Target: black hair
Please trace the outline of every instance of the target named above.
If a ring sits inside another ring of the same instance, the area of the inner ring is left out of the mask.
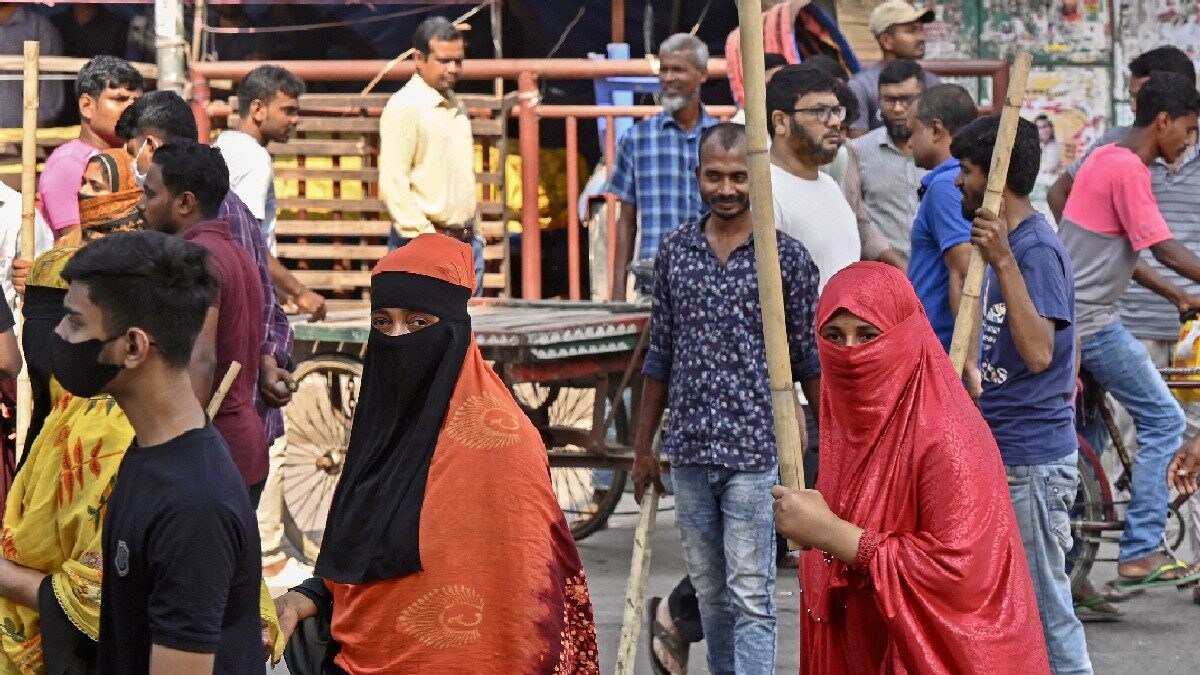
[[[243,117],[249,114],[251,104],[255,99],[267,104],[278,94],[282,93],[294,98],[299,98],[305,91],[305,83],[285,68],[272,65],[262,65],[249,72],[239,85],[237,91],[239,115]]]
[[[76,93],[80,96],[87,94],[97,98],[105,89],[122,87],[135,91],[144,90],[144,77],[127,60],[109,55],[98,55],[87,62],[78,72],[76,80]]]
[[[841,81],[847,81],[849,76],[844,65],[832,57],[825,54],[819,54],[806,58],[802,61],[802,65],[814,67],[834,78]]]
[[[840,104],[847,109],[843,122],[848,123],[852,120],[857,119],[859,114],[859,103],[857,97],[847,84],[839,80],[840,81],[836,81],[834,92],[837,96]]]
[[[701,157],[706,146],[711,140],[715,140],[722,149],[728,150],[745,141],[746,135],[745,125],[729,122],[723,122],[705,129],[701,134],[698,145],[698,149]]]
[[[414,49],[424,54],[429,54],[431,40],[444,41],[453,41],[463,39],[463,35],[451,21],[442,16],[434,16],[423,21],[414,32],[412,40]]]
[[[789,64],[787,60],[782,54],[772,52],[764,53],[764,70],[769,70],[773,68],[783,67]]]
[[[219,149],[196,142],[195,140],[172,140],[156,150],[153,156],[153,164],[161,167],[163,185],[173,196],[191,191],[199,203],[202,216],[208,219],[215,218],[229,190],[229,177],[228,168]]]
[[[118,120],[116,127],[116,136],[124,140],[146,135],[150,129],[161,132],[166,135],[166,140],[177,139],[197,140],[198,132],[194,116],[188,104],[175,92],[164,90],[156,90],[145,94],[127,108]]]
[[[1029,120],[1019,119],[1008,169],[1007,186],[1015,195],[1026,196],[1032,192],[1040,169],[1041,151],[1036,125]],[[961,161],[968,160],[985,172],[990,171],[992,155],[999,129],[1000,115],[991,115],[976,119],[957,132],[951,143],[951,155]]]
[[[1148,127],[1159,114],[1165,112],[1172,120],[1189,113],[1194,114],[1200,112],[1200,95],[1195,88],[1195,82],[1177,73],[1161,71],[1153,71],[1139,92],[1136,99],[1137,109],[1135,116],[1134,127]]]
[[[925,82],[925,71],[916,61],[909,59],[894,59],[882,67],[879,77],[879,85],[891,85],[900,84],[914,77],[924,89]]]
[[[155,346],[169,364],[180,368],[188,366],[196,338],[218,291],[218,281],[208,265],[209,252],[201,246],[161,232],[144,230],[110,234],[81,248],[64,267],[62,277],[69,282],[86,284],[89,300],[101,310],[105,330],[109,335],[118,334],[132,327],[142,328],[152,336]]]
[[[934,119],[939,119],[952,135],[980,116],[975,102],[967,91],[961,86],[953,84],[941,84],[930,88],[923,93],[917,104],[916,117],[925,125],[931,125]]]
[[[1140,54],[1129,63],[1130,76],[1137,78],[1149,77],[1152,72],[1159,71],[1176,73],[1189,79],[1194,89],[1196,82],[1196,73],[1194,64],[1185,52],[1174,46],[1162,46]]]
[[[767,125],[770,137],[774,135],[774,125],[772,121],[773,111],[789,111],[794,108],[799,98],[810,93],[821,93],[828,92],[836,94],[838,81],[817,67],[809,65],[788,65],[777,72],[766,85],[766,96]]]

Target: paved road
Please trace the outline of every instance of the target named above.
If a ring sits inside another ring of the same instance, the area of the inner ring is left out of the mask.
[[[1088,642],[1096,673],[1103,675],[1195,675],[1200,669],[1200,606],[1191,603],[1191,594],[1170,589],[1154,591],[1123,605],[1128,617],[1120,623],[1087,625]],[[603,673],[611,673],[621,627],[622,608],[630,560],[636,506],[628,495],[608,528],[580,543],[595,606]],[[663,502],[654,539],[652,569],[647,595],[666,595],[683,574],[684,565],[673,513],[673,500],[668,497]],[[776,596],[779,613],[779,653],[776,673],[798,673],[798,649],[797,582],[794,570],[782,570],[778,579]],[[693,648],[689,673],[707,673],[702,643]],[[1099,563],[1093,577],[1099,582],[1116,576],[1113,563]],[[639,644],[637,674],[651,673],[644,640]],[[1115,549],[1101,551],[1102,556],[1115,557]],[[280,666],[273,674],[288,672]]]

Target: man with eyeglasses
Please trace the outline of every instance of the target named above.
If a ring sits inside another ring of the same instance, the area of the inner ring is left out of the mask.
[[[908,125],[908,111],[925,90],[925,72],[914,60],[898,59],[888,63],[879,74],[879,97],[884,126],[851,141],[851,145],[857,154],[860,165],[862,198],[872,221],[888,240],[893,250],[907,262],[911,248],[911,231],[918,204],[917,192],[926,172],[914,163],[910,142],[911,132]]]
[[[809,66],[796,65],[785,67],[775,74],[767,86],[768,129],[771,136],[771,175],[776,227],[803,243],[819,269],[821,289],[833,274],[860,259],[862,251],[856,218],[836,181],[819,169],[835,158],[841,144],[841,125],[846,116],[846,107],[840,104],[836,91],[837,81],[819,69]]]
[[[850,135],[853,139],[879,127],[885,123],[881,114],[879,83],[882,69],[895,59],[907,59],[918,60],[924,58],[926,52],[925,25],[935,20],[934,10],[918,9],[905,0],[887,0],[876,7],[869,17],[869,27],[877,42],[881,53],[880,61],[863,68],[850,79],[849,85],[858,101],[858,113],[850,118]],[[925,86],[930,87],[941,83],[937,76],[927,72],[922,75]]]

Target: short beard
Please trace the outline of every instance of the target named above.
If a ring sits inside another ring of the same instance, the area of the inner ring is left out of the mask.
[[[821,139],[815,139],[811,136],[793,120],[790,120],[790,135],[796,139],[791,148],[798,158],[816,166],[823,166],[831,162],[836,158],[840,146],[831,150],[822,145]]]
[[[887,129],[889,137],[896,141],[906,141],[911,138],[912,132],[905,122],[895,122],[884,119],[884,125]]]
[[[664,95],[660,95],[660,104],[667,113],[673,114],[685,108],[691,100],[691,97],[680,95]]]

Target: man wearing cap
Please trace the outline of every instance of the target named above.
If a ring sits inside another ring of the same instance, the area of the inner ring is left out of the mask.
[[[896,59],[907,59],[918,60],[924,58],[926,49],[924,25],[934,20],[934,12],[930,10],[920,10],[904,0],[887,0],[874,9],[869,20],[869,27],[878,42],[882,55],[879,62],[863,68],[849,80],[849,86],[859,101],[859,115],[851,121],[849,134],[853,139],[881,126],[883,121],[879,113],[879,78],[882,68],[888,63]],[[926,71],[924,75],[926,88],[941,83],[938,77]]]

